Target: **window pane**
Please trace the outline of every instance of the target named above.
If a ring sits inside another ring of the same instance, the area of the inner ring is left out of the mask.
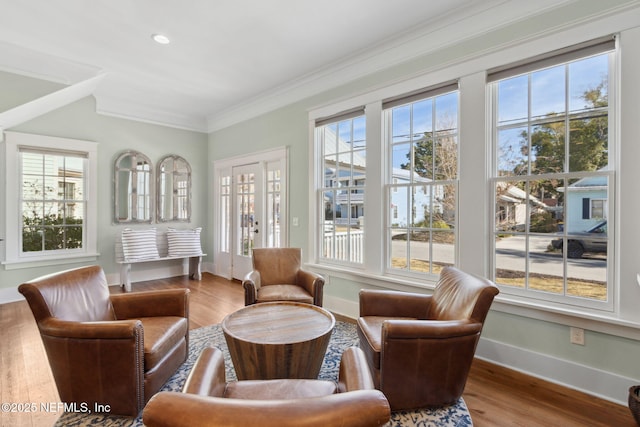
[[[528,133],[526,127],[510,128],[498,131],[497,162],[498,172],[499,176],[509,176],[526,174],[528,171]]]
[[[529,288],[535,290],[552,293],[560,294],[564,294],[564,266],[562,257],[549,252],[550,238],[545,236],[528,236],[529,247],[528,268],[529,271],[528,276]]]
[[[504,125],[513,122],[519,122],[527,119],[528,115],[528,76],[524,75],[517,77],[501,81],[497,84],[498,98],[498,125]]]
[[[23,227],[22,232],[22,252],[34,252],[43,250],[43,236],[42,228],[38,227]]]
[[[570,139],[569,150],[570,160],[569,165],[570,171],[595,171],[603,168],[608,165],[608,118],[606,113],[593,118],[572,120],[570,123]]]
[[[335,154],[337,151],[337,124],[331,124],[323,127],[323,136],[324,144],[323,151],[326,155],[331,154]]]
[[[531,174],[554,173],[560,173],[564,171],[565,148],[565,126],[563,121],[557,121],[538,125],[532,127],[531,144]]]
[[[504,285],[520,288],[525,288],[526,282],[525,272],[526,262],[526,238],[520,235],[506,234],[496,235],[495,272],[495,278],[497,283]]]
[[[458,116],[458,92],[453,92],[438,97],[435,99],[436,107],[436,131],[444,131],[442,130],[450,131],[457,128]]]
[[[432,207],[433,211],[433,228],[444,228],[451,229],[455,228],[456,220],[457,222],[456,215],[457,210],[456,203],[458,197],[455,184],[448,184],[433,186],[433,203]]]
[[[568,262],[567,269],[567,292],[569,295],[603,301],[607,301],[607,260],[606,253],[598,255],[593,254],[580,259],[573,259]]]
[[[433,138],[429,135],[414,144],[414,156],[413,154],[414,161],[413,170],[418,176],[412,178],[419,182],[419,178],[434,179],[434,153]]]
[[[392,142],[395,143],[409,141],[411,133],[411,109],[409,105],[393,108],[392,113],[393,118],[392,123]]]
[[[352,185],[357,186],[364,186],[365,182],[366,166],[366,150],[358,150],[353,152],[352,169],[352,173],[351,177],[352,181]]]
[[[565,65],[555,67],[542,70],[531,74],[531,118],[534,119],[551,115],[565,113]]]
[[[353,148],[364,148],[366,145],[366,123],[365,118],[363,115],[362,117],[354,118],[353,121]]]
[[[497,232],[508,231],[524,231],[527,212],[527,196],[524,182],[512,182],[500,181],[496,183],[495,229]]]
[[[43,199],[44,187],[44,182],[41,176],[27,175],[23,175],[22,184],[22,196],[23,200],[39,200]]]
[[[458,147],[457,136],[452,133],[438,137],[436,141],[435,170],[433,179],[442,180],[453,180],[457,178],[457,172],[458,164],[457,160],[458,156]]]
[[[408,252],[407,229],[395,228],[391,228],[389,235],[389,241],[391,242],[390,249],[390,268],[395,269],[408,270],[409,265],[408,260]]]
[[[399,144],[393,145],[392,152],[392,161],[393,175],[398,174],[400,170],[411,170],[411,145],[407,143],[408,144]],[[408,172],[403,175],[409,176]]]
[[[606,76],[608,75],[608,55],[600,55],[574,62],[569,64],[569,107],[570,111],[577,111],[599,107],[608,105],[607,86]]]
[[[529,232],[539,234],[554,234],[562,230],[562,224],[564,220],[564,180],[552,179],[554,180],[535,180],[529,181],[528,189],[529,211]]]
[[[432,232],[432,238],[433,242],[432,246],[433,250],[433,258],[432,273],[439,274],[443,267],[453,265],[455,257],[454,255],[455,241],[455,235],[452,230],[446,231],[436,231]]]
[[[433,101],[431,99],[427,100],[421,101],[413,104],[413,128],[414,138],[422,138],[424,134],[433,130],[432,124],[433,120],[432,116],[433,112],[432,105]]]

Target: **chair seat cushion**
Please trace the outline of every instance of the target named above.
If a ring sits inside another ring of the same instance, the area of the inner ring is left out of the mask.
[[[188,330],[188,322],[187,318],[174,316],[164,316],[160,317],[143,317],[139,319],[142,322],[144,331],[144,368],[145,372],[152,370],[181,340],[184,340]]]
[[[313,304],[313,296],[307,292],[304,288],[296,285],[282,284],[275,285],[268,285],[260,287],[257,292],[257,302],[288,301],[289,301]]]
[[[276,379],[272,380],[248,380],[231,382],[227,383],[224,397],[229,398],[259,400],[269,400],[292,399],[320,397],[330,395],[336,392],[336,386],[334,382],[322,380],[300,379]]]
[[[405,317],[392,317],[394,318],[379,316],[365,316],[357,318],[357,330],[360,340],[360,346],[369,362],[373,367],[379,370],[380,368],[380,355],[382,347],[382,326],[384,321],[394,319],[411,320],[415,320],[415,318]]]

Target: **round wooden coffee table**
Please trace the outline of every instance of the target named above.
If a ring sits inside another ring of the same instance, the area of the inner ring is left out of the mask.
[[[222,327],[234,366],[238,380],[289,378],[300,378],[317,379],[335,323],[335,318],[329,311],[314,305],[291,302],[271,302],[250,305],[226,316],[222,322]]]

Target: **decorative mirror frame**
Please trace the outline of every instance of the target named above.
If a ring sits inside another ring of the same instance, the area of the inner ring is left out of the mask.
[[[157,166],[156,183],[157,194],[156,199],[157,206],[156,217],[158,222],[190,222],[191,214],[191,167],[187,160],[180,156],[176,155],[167,155],[160,160]],[[165,181],[165,177],[170,175],[171,179],[169,184],[171,188],[167,188]]]
[[[117,223],[150,223],[153,221],[155,201],[154,174],[153,164],[147,156],[135,150],[128,150],[118,155],[114,163],[114,221]],[[140,159],[148,165],[148,170],[142,171],[149,174],[148,179],[148,208],[147,217],[143,218],[137,218],[138,208],[139,191],[138,184],[138,175],[141,171],[137,167]],[[129,177],[131,181],[131,186],[123,184],[120,180],[123,172],[129,172]],[[126,208],[128,214],[126,218],[120,215],[120,209]],[[123,166],[123,161],[130,156],[132,162],[127,166]],[[120,195],[120,191],[126,192]],[[128,206],[123,206],[124,202]]]

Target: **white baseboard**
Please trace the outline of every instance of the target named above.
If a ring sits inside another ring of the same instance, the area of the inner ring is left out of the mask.
[[[630,386],[640,384],[640,379],[627,378],[616,374],[587,366],[571,361],[562,359],[481,337],[476,352],[476,357],[501,366],[538,378],[626,406],[628,397],[628,390]],[[357,318],[359,310],[359,303],[327,295],[324,298],[323,306],[333,312],[353,319]]]
[[[476,351],[476,357],[553,383],[573,389],[610,401],[627,406],[628,392],[629,387],[635,384],[640,384],[640,380],[621,376],[617,374],[587,366],[571,361],[532,351],[489,339],[481,338]]]

